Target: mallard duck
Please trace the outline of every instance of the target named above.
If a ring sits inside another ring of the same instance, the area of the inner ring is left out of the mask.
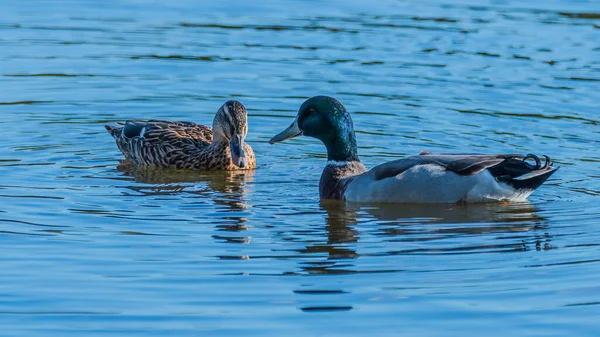
[[[231,100],[223,104],[217,112],[213,121],[213,128],[191,122],[174,122],[155,120],[144,121],[132,120],[125,122],[123,126],[116,127],[107,125],[105,127],[114,138],[118,147],[128,161],[138,165],[154,166],[168,168],[206,170],[226,170],[251,169],[256,167],[255,157],[252,148],[244,142],[247,132],[247,113],[245,108],[239,101]]]
[[[327,150],[328,160],[320,179],[319,190],[321,199],[333,199],[354,202],[427,203],[456,203],[522,201],[526,198],[558,169],[552,165],[550,158],[546,156],[544,164],[536,155],[503,154],[499,155],[467,154],[437,154],[425,153],[385,163],[368,170],[359,160],[354,129],[351,117],[342,104],[334,98],[323,96],[316,96],[305,101],[301,106],[294,122],[286,129],[271,139],[271,144],[302,135],[317,138],[323,142]],[[527,163],[531,158],[536,164]]]

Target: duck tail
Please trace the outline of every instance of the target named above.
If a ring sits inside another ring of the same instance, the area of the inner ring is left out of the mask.
[[[505,183],[518,190],[527,190],[532,191],[536,189],[541,185],[560,168],[555,166],[554,168],[553,163],[549,157],[544,155],[545,161],[543,164],[539,157],[532,154],[528,154],[520,160],[515,159],[509,159],[502,163],[498,169],[505,171],[501,174],[497,174],[501,172],[495,172],[496,179]],[[535,161],[535,165],[527,163],[527,159],[532,159]]]
[[[121,132],[122,127],[118,127],[107,125],[105,125],[106,130],[109,132],[114,139],[117,139],[119,136]]]
[[[535,190],[541,185],[560,168],[557,167],[550,167],[544,170],[537,170],[519,177],[514,178],[506,182],[511,186],[516,189],[525,190]]]

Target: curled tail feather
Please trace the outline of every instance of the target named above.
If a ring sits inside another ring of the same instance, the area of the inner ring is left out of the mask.
[[[558,167],[554,167],[552,161],[548,156],[544,155],[545,162],[543,163],[537,155],[529,154],[521,159],[509,158],[500,164],[489,169],[496,180],[506,183],[516,189],[523,190],[534,190],[544,183],[551,175],[558,170]],[[527,159],[532,159],[535,161],[535,165],[527,163]]]

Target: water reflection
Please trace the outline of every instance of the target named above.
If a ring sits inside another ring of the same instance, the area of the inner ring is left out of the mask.
[[[347,206],[357,210],[362,210],[381,221],[389,221],[408,224],[412,223],[421,224],[451,224],[502,223],[529,222],[536,222],[544,220],[544,218],[536,214],[536,207],[532,204],[528,202],[522,202],[520,203],[511,203],[469,204],[465,205],[451,204],[435,204],[431,205],[417,204],[408,204],[388,205],[386,204],[357,207],[359,206]],[[486,233],[485,229],[472,231],[465,228],[463,233],[470,234]]]
[[[376,219],[381,223],[375,235],[388,237],[387,242],[432,242],[432,244],[423,244],[418,247],[409,247],[388,252],[388,254],[442,254],[523,251],[533,249],[551,249],[550,241],[551,237],[547,232],[549,228],[545,219],[537,214],[537,209],[532,203],[526,203],[496,204],[448,205],[429,206],[425,205],[413,205],[365,207],[361,209]],[[460,240],[460,244],[444,244],[453,240],[465,238],[470,236],[477,236],[478,240]]]
[[[357,221],[359,216],[354,210],[338,206],[343,204],[336,202],[325,201],[321,203],[321,208],[327,211],[326,223],[325,228],[327,236],[327,243],[318,243],[306,246],[302,253],[327,253],[327,262],[322,261],[310,262],[303,266],[304,270],[312,274],[352,273],[353,271],[347,269],[345,263],[340,264],[335,260],[344,259],[351,259],[359,257],[354,245],[358,240],[359,236],[359,232],[353,228]]]
[[[327,245],[307,247],[307,251],[327,251],[330,258],[355,258],[359,256],[393,255],[398,254],[439,254],[500,252],[551,249],[551,237],[546,219],[537,214],[536,206],[530,203],[451,205],[356,205],[333,202],[321,202],[321,208],[327,212]],[[357,245],[347,245],[372,235],[388,243],[394,243],[391,248],[383,252],[358,252],[353,248]],[[362,223],[362,230],[358,231],[355,227]],[[461,240],[470,236],[476,237],[466,240]]]
[[[298,251],[304,259],[307,254],[316,254],[323,257],[302,262],[299,268],[310,274],[340,274],[393,272],[398,270],[363,269],[353,261],[359,258],[377,257],[399,255],[433,255],[520,252],[530,250],[552,250],[550,229],[547,219],[539,214],[536,206],[530,203],[453,205],[381,204],[361,205],[329,201],[322,201],[319,208],[326,213],[324,226],[317,226],[309,231],[296,231],[291,235],[299,235],[293,241],[302,241],[306,246]],[[372,242],[378,242],[372,247],[368,244]]]
[[[133,177],[135,181],[141,183],[127,187],[132,190],[147,196],[158,196],[184,193],[196,197],[209,198],[217,207],[217,212],[230,214],[219,216],[216,226],[217,230],[235,232],[247,230],[247,219],[244,215],[247,211],[248,207],[246,200],[247,184],[252,181],[255,170],[231,171],[202,171],[180,170],[138,166],[122,161],[116,168],[125,175]],[[213,236],[214,238],[229,242],[248,243],[250,238],[244,237]]]

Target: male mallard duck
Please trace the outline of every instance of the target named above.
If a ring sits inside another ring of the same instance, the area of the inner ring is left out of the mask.
[[[539,157],[530,154],[525,156],[516,154],[490,155],[472,154],[433,154],[427,153],[385,163],[368,171],[358,158],[355,134],[351,117],[342,104],[334,98],[323,96],[315,96],[302,103],[295,121],[288,128],[271,139],[271,144],[301,135],[313,137],[322,141],[327,148],[328,160],[321,177],[319,189],[321,199],[334,199],[355,202],[432,203],[522,201],[557,170],[546,155],[543,166]],[[528,158],[536,161],[535,165],[527,163]]]
[[[247,113],[245,108],[240,102],[232,100],[222,105],[216,114],[213,123],[213,128],[191,122],[172,122],[155,120],[145,121],[129,120],[121,127],[105,126],[108,132],[115,138],[117,146],[127,159],[135,164],[168,168],[205,170],[226,170],[251,169],[256,167],[255,157],[252,148],[244,142],[247,132]]]

